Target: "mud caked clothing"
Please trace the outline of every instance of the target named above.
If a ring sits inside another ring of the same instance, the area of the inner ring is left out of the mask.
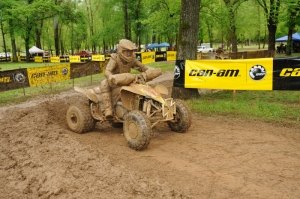
[[[115,54],[112,54],[110,59],[106,67],[105,73],[105,77],[108,79],[110,75],[126,73],[130,73],[131,69],[135,69],[139,71],[140,72],[145,72],[148,68],[141,63],[140,61],[136,60],[127,63],[127,62],[122,61],[118,55],[114,53]]]
[[[102,93],[103,106],[104,110],[104,114],[106,118],[111,117],[112,117],[113,113],[112,104],[112,87],[114,87],[115,93],[113,97],[114,101],[116,101],[119,97],[118,86],[117,89],[113,85],[111,88],[110,84],[109,80],[111,76],[117,74],[130,73],[131,69],[135,69],[141,72],[145,72],[148,68],[145,66],[139,61],[135,59],[132,59],[134,60],[129,62],[123,61],[122,61],[119,55],[115,53],[113,54],[112,54],[110,59],[106,67],[105,71],[105,75],[106,79],[102,80],[100,86]]]

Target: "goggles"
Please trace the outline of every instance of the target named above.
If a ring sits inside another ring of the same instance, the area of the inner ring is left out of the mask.
[[[127,57],[131,57],[135,54],[136,50],[124,50],[123,49],[122,54]]]

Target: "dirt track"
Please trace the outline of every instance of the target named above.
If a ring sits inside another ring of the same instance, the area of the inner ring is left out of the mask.
[[[147,150],[139,152],[130,149],[127,145],[120,129],[115,129],[109,126],[98,126],[93,132],[81,135],[75,134],[68,130],[65,123],[65,114],[68,104],[77,100],[78,95],[64,95],[54,96],[46,100],[44,98],[17,106],[6,108],[0,108],[0,198],[106,198],[263,198],[291,198],[296,199],[300,198],[300,126],[287,127],[255,121],[247,121],[221,117],[204,117],[194,114],[192,126],[186,134],[177,134],[169,131],[166,125],[161,125],[155,129],[155,134]]]

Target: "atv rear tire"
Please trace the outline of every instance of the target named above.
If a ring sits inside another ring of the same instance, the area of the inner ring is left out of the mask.
[[[87,132],[91,130],[95,127],[95,122],[96,122],[93,118],[91,114],[91,111],[89,106],[88,103],[83,103],[85,104],[72,105],[68,108],[66,116],[67,123],[69,128],[73,131],[80,134],[83,133]]]
[[[191,114],[189,110],[182,100],[175,99],[176,107],[176,114],[174,120],[170,121],[167,122],[171,130],[177,132],[181,133],[185,133],[187,131],[191,124]]]
[[[123,125],[123,129],[124,135],[128,143],[129,147],[138,151],[147,148],[147,147],[150,142],[150,140],[152,132],[151,124],[149,120],[146,115],[143,112],[135,110],[130,112],[125,116],[125,120]]]

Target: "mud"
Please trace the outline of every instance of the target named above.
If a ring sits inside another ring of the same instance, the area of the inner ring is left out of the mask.
[[[80,96],[71,92],[49,97],[41,97],[37,100],[14,106],[0,108],[0,198],[125,198],[252,198],[281,198],[300,199],[300,125],[288,126],[226,117],[204,117],[193,113],[193,122],[189,131],[184,134],[171,132],[165,124],[160,125],[154,129],[154,135],[149,146],[145,151],[137,152],[129,148],[122,134],[122,129],[113,128],[108,125],[97,125],[96,129],[89,133],[83,134],[76,134],[68,130],[65,121],[65,115],[68,105],[79,101]]]

